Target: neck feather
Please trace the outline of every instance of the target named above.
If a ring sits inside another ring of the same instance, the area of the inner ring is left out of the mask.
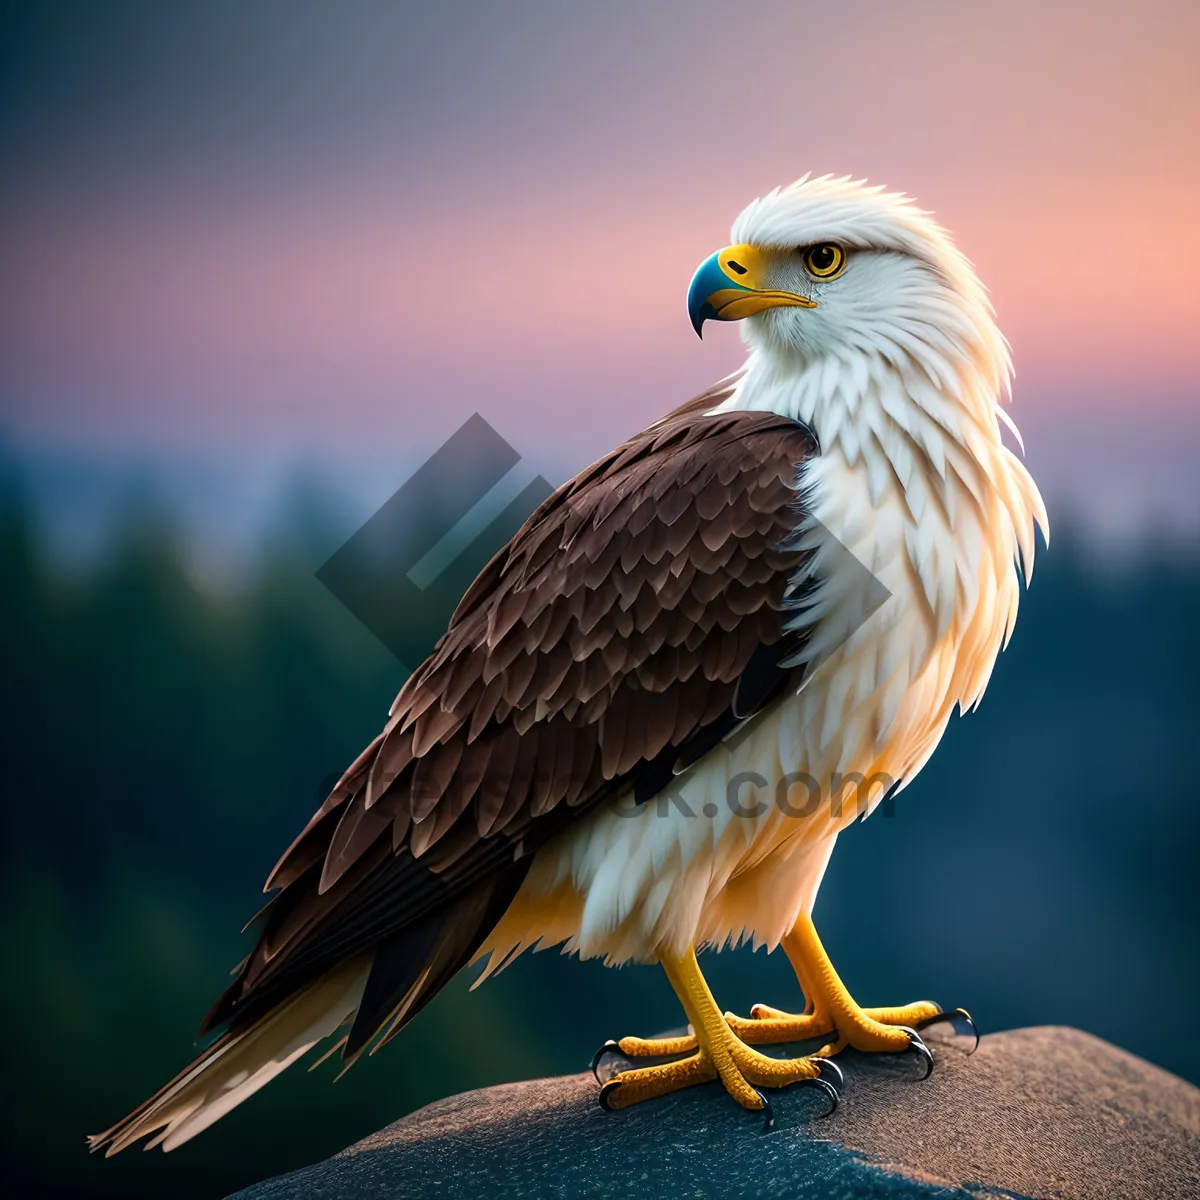
[[[895,594],[896,588],[880,571],[893,572],[901,562],[926,615],[922,640],[930,654],[947,636],[960,643],[980,667],[957,681],[955,700],[964,706],[978,701],[995,656],[1012,631],[1020,591],[1014,561],[1028,580],[1034,567],[1035,523],[1048,530],[1042,498],[1023,464],[1002,441],[1000,391],[1007,374],[1005,365],[961,361],[936,380],[926,365],[910,357],[855,352],[847,356],[783,359],[753,350],[734,392],[720,407],[774,411],[811,426],[821,444],[821,458],[810,467],[813,491],[810,519],[828,530]]]
[[[990,355],[969,355],[934,372],[927,361],[908,355],[873,354],[856,350],[844,356],[829,354],[813,358],[781,357],[760,349],[752,351],[735,389],[721,407],[772,411],[807,424],[816,434],[824,455],[838,455],[850,466],[862,465],[877,477],[871,489],[873,501],[880,502],[885,473],[896,477],[917,521],[922,520],[926,500],[949,500],[949,492],[964,490],[975,505],[989,511],[997,505],[1007,520],[1014,557],[1018,555],[1028,579],[1034,563],[1034,523],[1048,535],[1048,522],[1040,493],[1020,459],[1004,444],[1001,427],[1007,427],[1020,445],[1020,433],[1000,404],[1008,381],[1007,356],[999,363]]]

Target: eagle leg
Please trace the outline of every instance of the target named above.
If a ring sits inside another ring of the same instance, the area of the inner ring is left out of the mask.
[[[725,1013],[728,1025],[746,1044],[757,1045],[799,1041],[835,1034],[835,1039],[815,1053],[822,1058],[837,1053],[849,1045],[860,1051],[898,1053],[912,1050],[921,1055],[930,1070],[933,1060],[915,1028],[956,1015],[943,1013],[935,1002],[921,1001],[900,1007],[864,1008],[858,1005],[842,982],[822,944],[810,916],[804,913],[782,943],[807,1001],[805,1012],[795,1015],[760,1004],[754,1006],[749,1020]]]
[[[838,1094],[829,1082],[821,1078],[823,1065],[810,1058],[779,1059],[756,1052],[731,1031],[702,975],[692,947],[681,956],[665,951],[659,959],[695,1031],[694,1037],[649,1040],[627,1037],[618,1044],[622,1053],[630,1057],[691,1051],[688,1057],[621,1072],[602,1087],[599,1101],[606,1110],[615,1110],[696,1084],[719,1078],[728,1093],[745,1109],[763,1112],[770,1122],[771,1109],[759,1087],[775,1088],[803,1082],[822,1088],[835,1108]]]

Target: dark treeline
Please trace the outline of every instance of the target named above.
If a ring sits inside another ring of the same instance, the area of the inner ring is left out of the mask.
[[[6,783],[0,900],[6,962],[6,1110],[1,1145],[8,1177],[41,1195],[208,1197],[331,1153],[418,1105],[465,1088],[536,1074],[580,1070],[603,1038],[678,1024],[669,993],[653,968],[610,971],[547,954],[529,957],[470,997],[462,979],[383,1052],[333,1084],[336,1065],[291,1073],[198,1140],[170,1156],[127,1154],[106,1163],[87,1157],[83,1137],[115,1120],[187,1061],[194,1028],[247,944],[237,931],[258,905],[265,873],[320,800],[321,788],[380,727],[404,670],[316,580],[301,538],[264,547],[258,569],[235,590],[216,594],[197,586],[167,525],[133,520],[89,570],[62,570],[47,555],[21,491],[9,480],[0,492],[1,629],[7,678],[0,743]],[[1041,562],[1011,650],[1002,659],[979,715],[953,725],[942,750],[894,809],[847,834],[836,854],[816,913],[846,980],[868,1004],[928,997],[969,1007],[985,1029],[1046,1022],[1079,1024],[1192,1079],[1200,1079],[1200,1053],[1175,1023],[1198,989],[1195,863],[1200,849],[1200,802],[1191,756],[1200,708],[1200,555],[1151,550],[1119,570],[1098,570],[1064,537]],[[745,1011],[753,1001],[798,1002],[785,962],[744,950],[709,959],[712,986],[724,1005]]]

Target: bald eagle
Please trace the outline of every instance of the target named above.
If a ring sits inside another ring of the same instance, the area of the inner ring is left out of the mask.
[[[735,221],[732,245],[707,258],[692,280],[688,310],[698,333],[706,320],[740,321],[748,357],[737,375],[662,417],[552,494],[473,582],[432,654],[403,685],[383,730],[358,757],[270,874],[257,944],[201,1027],[217,1037],[170,1084],[90,1144],[111,1154],[149,1134],[168,1151],[203,1130],[327,1037],[347,1062],[398,1033],[465,964],[486,957],[485,977],[528,947],[558,945],[583,957],[662,964],[693,1030],[685,1038],[621,1041],[627,1057],[674,1056],[618,1073],[600,1092],[610,1110],[714,1077],[746,1109],[769,1109],[762,1088],[821,1079],[822,1065],[842,1046],[893,1052],[921,1045],[916,1027],[939,1013],[928,1001],[888,1009],[862,1009],[839,980],[812,923],[813,902],[840,830],[878,803],[883,786],[856,805],[841,802],[845,779],[910,782],[936,748],[954,710],[976,706],[1012,629],[1046,513],[1035,483],[1002,437],[1012,366],[984,289],[945,231],[904,196],[844,178],[807,178],[753,201]],[[758,1006],[746,1020],[721,1012],[699,970],[696,951],[745,941],[786,951],[808,1004],[798,1015]],[[772,1058],[753,1046],[824,1035],[823,1057]],[[877,585],[878,602],[864,602],[864,578]]]

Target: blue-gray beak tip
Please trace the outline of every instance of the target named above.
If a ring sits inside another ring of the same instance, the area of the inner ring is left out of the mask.
[[[702,338],[702,326],[706,320],[716,318],[718,314],[709,300],[718,290],[735,286],[724,273],[719,265],[719,252],[713,254],[700,265],[690,283],[687,300],[689,317],[697,336]]]

